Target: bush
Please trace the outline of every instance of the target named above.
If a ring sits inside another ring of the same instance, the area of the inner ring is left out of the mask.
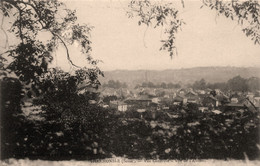
[[[144,116],[145,119],[136,118],[136,116],[130,119],[129,115],[135,115],[127,113],[127,118],[121,118],[119,125],[114,134],[113,152],[120,156],[125,156],[129,158],[178,159],[210,159],[208,158],[223,159],[231,158],[238,159],[244,159],[244,153],[251,159],[256,159],[260,154],[256,144],[259,144],[259,137],[258,133],[259,129],[259,117],[258,113],[254,113],[244,109],[242,113],[232,112],[228,112],[220,114],[216,114],[212,112],[203,113],[195,110],[187,110],[183,111],[177,109],[174,114],[178,114],[178,118],[171,118],[167,117],[169,113],[165,112],[157,112],[157,114],[164,114],[164,116],[160,115],[156,119],[152,119],[148,116]]]

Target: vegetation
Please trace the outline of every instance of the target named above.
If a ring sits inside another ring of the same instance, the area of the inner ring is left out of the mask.
[[[171,89],[175,88],[176,89],[181,88],[181,85],[177,83],[178,84],[174,84],[170,82],[171,83],[167,83],[163,82],[159,84],[155,84],[151,82],[143,82],[142,85],[136,85],[135,89],[136,88],[140,88],[138,87],[147,88],[160,88],[167,89]]]
[[[117,89],[122,88],[127,88],[127,84],[125,83],[121,83],[121,82],[117,80],[118,81],[110,80],[108,82],[103,84],[102,86],[105,87]]]
[[[167,50],[171,57],[178,54],[176,46],[176,34],[181,31],[181,27],[185,24],[185,20],[181,18],[180,10],[175,7],[176,5],[169,1],[165,2],[161,2],[146,0],[132,0],[129,4],[130,9],[128,13],[129,17],[137,17],[139,20],[137,25],[144,25],[148,27],[152,27],[156,28],[162,26],[167,37],[165,40],[161,40],[162,44],[160,50]],[[229,1],[221,0],[202,0],[202,4],[201,8],[206,7],[216,11],[218,16],[222,15],[238,23],[238,25],[242,26],[242,30],[246,36],[251,38],[255,44],[260,45],[260,18],[259,13],[260,9],[260,5],[258,0],[249,0],[245,1],[241,0],[233,0]],[[185,0],[181,0],[179,1],[182,5],[185,9]]]
[[[181,110],[183,109],[171,110],[174,112],[148,111],[143,113],[139,113],[135,111],[129,111],[120,115],[121,118],[117,124],[111,131],[118,134],[111,140],[116,141],[112,150],[116,156],[124,156],[128,158],[143,159],[141,158],[150,159],[201,159],[210,158],[223,159],[230,158],[243,159],[245,154],[251,159],[257,158],[259,154],[259,150],[257,147],[258,141],[259,117],[258,113],[254,113],[247,110],[237,113],[226,110],[221,114],[217,114],[210,112],[202,113],[190,105],[187,109]]]
[[[87,154],[90,150],[93,154],[93,149],[73,149],[74,143],[77,143],[86,133],[80,132],[85,126],[89,138],[85,144],[92,144],[96,132],[105,128],[97,125],[95,118],[98,114],[98,119],[102,121],[101,117],[105,118],[105,112],[97,106],[90,105],[88,101],[95,98],[91,95],[87,93],[79,95],[78,86],[83,83],[90,87],[97,88],[100,84],[97,77],[104,75],[97,66],[98,61],[93,59],[90,54],[91,49],[90,32],[92,27],[85,25],[79,25],[74,11],[67,9],[64,4],[55,0],[47,1],[29,0],[31,1],[9,0],[2,0],[0,8],[3,14],[2,25],[5,18],[11,18],[9,33],[17,38],[18,42],[9,43],[8,38],[6,40],[6,51],[0,54],[1,80],[1,100],[1,158],[19,157],[33,157],[42,156],[47,158],[51,156],[60,156],[65,157],[72,154],[78,155]],[[65,49],[65,56],[73,69],[73,73],[65,72],[59,69],[50,69],[48,66],[53,59],[53,52],[60,47]],[[69,45],[77,42],[80,46],[82,54],[86,57],[87,67],[80,67],[73,63],[70,57]],[[42,120],[31,119],[24,114],[25,110],[29,110],[31,114],[36,115]],[[40,40],[41,34],[48,38],[45,40]],[[107,124],[103,122],[98,124],[103,125]],[[65,135],[62,139],[60,134]],[[66,148],[69,143],[70,149]],[[6,34],[8,33],[2,28]]]
[[[182,160],[187,159],[225,159],[229,158],[238,159],[243,159],[248,156],[251,159],[256,159],[259,155],[259,150],[257,146],[259,143],[259,113],[243,109],[238,112],[226,109],[220,115],[213,112],[199,112],[195,106],[191,105],[186,108],[178,108],[168,111],[149,111],[139,113],[134,110],[123,112],[116,112],[107,110],[94,106],[89,106],[84,103],[84,96],[78,96],[78,109],[69,114],[64,113],[59,120],[48,120],[35,122],[25,121],[21,124],[24,128],[19,127],[15,129],[15,140],[9,140],[9,145],[5,145],[2,152],[4,158],[11,158],[9,157],[22,158],[27,157],[31,159],[53,159],[57,160],[64,159],[92,159],[108,157],[114,155],[128,158],[139,159],[178,159]],[[18,122],[16,116],[16,124]]]
[[[226,82],[218,83],[205,83],[207,82],[203,79],[199,80],[201,81],[196,81],[192,84],[192,88],[201,90],[209,88],[212,89],[220,89],[226,91],[228,90],[233,91],[247,92],[246,91],[254,92],[258,90],[260,90],[260,78],[256,77],[251,77],[247,79],[240,77],[242,76],[237,76],[230,79]]]

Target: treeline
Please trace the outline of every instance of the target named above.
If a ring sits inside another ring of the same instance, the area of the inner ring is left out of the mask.
[[[102,86],[104,87],[117,89],[120,88],[127,88],[128,87],[126,83],[124,81],[123,83],[117,80],[116,81],[112,80],[107,81],[109,82],[103,84]]]
[[[136,85],[135,89],[136,88],[141,88],[139,87],[146,88],[157,88],[170,89],[174,89],[174,88],[176,89],[181,88],[181,85],[177,83],[178,84],[170,83],[172,82],[168,83],[163,82],[161,83],[155,84],[151,82],[144,82],[140,85],[141,84]]]
[[[249,91],[253,92],[257,90],[260,90],[260,78],[256,77],[251,77],[247,79],[240,76],[237,76],[230,79],[226,82],[212,83],[208,83],[203,79],[196,81],[191,85],[190,86],[194,89],[198,89],[203,90],[208,88],[213,89],[219,89],[225,91],[231,90],[232,91],[240,91],[242,92]]]

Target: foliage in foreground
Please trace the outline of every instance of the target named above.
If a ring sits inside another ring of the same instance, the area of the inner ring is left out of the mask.
[[[259,155],[259,150],[256,145],[259,144],[259,114],[245,109],[238,111],[226,110],[220,114],[216,114],[212,112],[200,112],[193,107],[181,108],[174,108],[170,111],[148,111],[143,113],[139,113],[134,110],[125,112],[119,112],[102,108],[97,105],[89,104],[88,100],[95,99],[97,96],[88,93],[80,94],[76,92],[74,76],[62,77],[58,79],[48,79],[43,82],[43,86],[47,83],[51,91],[46,91],[41,97],[34,100],[34,105],[38,105],[43,111],[38,114],[45,120],[30,120],[24,116],[19,103],[22,102],[22,86],[14,79],[7,79],[1,83],[2,91],[8,92],[2,100],[4,104],[2,105],[1,128],[2,132],[1,137],[2,158],[21,158],[58,160],[63,159],[94,159],[110,157],[114,155],[128,158],[139,159],[207,159],[211,158],[220,159],[234,158],[235,159],[245,159],[245,154],[251,159],[256,159]],[[19,96],[16,92],[21,92]]]

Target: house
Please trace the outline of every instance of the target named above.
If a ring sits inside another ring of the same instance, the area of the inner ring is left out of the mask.
[[[248,110],[253,112],[257,111],[257,107],[252,103],[254,102],[251,102],[248,98],[244,98],[244,99],[240,101],[243,105],[244,103],[244,105]]]
[[[161,108],[164,110],[169,110],[171,108],[167,106],[165,106]]]
[[[186,102],[184,104],[185,97],[181,95],[177,95],[173,100],[173,104],[175,105],[179,105],[183,103],[184,105]]]
[[[211,94],[209,93],[212,92],[212,89],[208,88],[206,90],[205,88],[205,93],[207,94]]]
[[[149,105],[151,110],[155,110],[159,109],[159,103],[157,103],[151,102],[150,105]]]
[[[246,97],[247,98],[252,102],[254,101],[254,94],[251,92],[247,92]]]
[[[151,99],[146,95],[142,95],[136,98],[130,98],[126,100],[125,99],[125,103],[132,105],[135,105],[141,107],[145,107],[150,106],[151,102],[152,104],[152,99]]]
[[[216,95],[218,95],[222,94],[222,91],[219,89],[215,89]]]
[[[216,114],[220,114],[223,113],[219,110],[213,110],[212,112]]]
[[[160,104],[163,105],[169,105],[167,106],[172,105],[173,99],[169,98],[161,98]]]
[[[229,97],[223,93],[219,94],[214,97],[219,101],[221,105],[224,105],[230,102]]]
[[[224,105],[228,108],[231,108],[233,110],[237,110],[246,109],[253,112],[257,111],[258,107],[255,106],[253,102],[252,102],[247,98],[242,98],[237,102],[239,103],[231,103]]]
[[[254,96],[253,103],[255,106],[255,107],[259,108],[260,106],[260,97],[255,97]]]
[[[110,107],[118,110],[119,111],[124,111],[122,112],[127,111],[128,107],[128,104],[124,102],[120,101],[110,101],[109,105]]]
[[[233,97],[230,99],[231,103],[238,103],[238,98],[234,97]]]
[[[153,97],[152,100],[153,103],[158,103],[162,100],[158,97]]]
[[[128,107],[129,106],[125,103],[123,102],[119,102],[118,101],[117,106],[118,111],[122,111],[123,112],[127,111]]]
[[[235,94],[231,94],[230,98],[230,102],[233,103],[238,103],[240,98],[241,98],[241,95],[238,95],[238,93],[233,93]]]
[[[146,112],[146,109],[138,109],[136,110],[139,114],[141,119],[142,117],[143,119],[143,113]]]
[[[189,92],[185,94],[186,99],[187,97],[187,102],[190,103],[199,103],[200,99],[198,95],[196,95],[198,94],[192,91],[189,91]]]
[[[109,105],[105,104],[101,107],[105,108],[109,108]]]
[[[109,107],[112,108],[117,109],[117,105],[118,101],[110,101],[109,103]]]
[[[140,113],[146,112],[146,109],[137,109],[136,111]]]
[[[186,90],[182,88],[183,89],[178,90],[177,94],[178,92],[178,94],[183,95],[186,93]]]
[[[207,94],[206,93],[206,91],[204,90],[197,90],[197,93],[203,95]]]
[[[225,105],[227,111],[228,110],[237,110],[244,109],[245,108],[244,104],[238,103],[229,103]]]
[[[89,100],[88,103],[92,105],[97,104],[97,101],[93,100]]]
[[[106,96],[113,96],[120,97],[120,94],[117,92],[116,91],[114,88],[109,88],[105,87],[107,88],[102,88],[101,93],[101,94],[103,97]]]
[[[203,107],[198,107],[198,111],[199,110],[203,112],[209,109],[208,108],[208,107],[201,106]]]
[[[215,108],[219,106],[220,104],[217,98],[213,97],[211,94],[210,96],[204,97],[202,102],[203,106]]]

